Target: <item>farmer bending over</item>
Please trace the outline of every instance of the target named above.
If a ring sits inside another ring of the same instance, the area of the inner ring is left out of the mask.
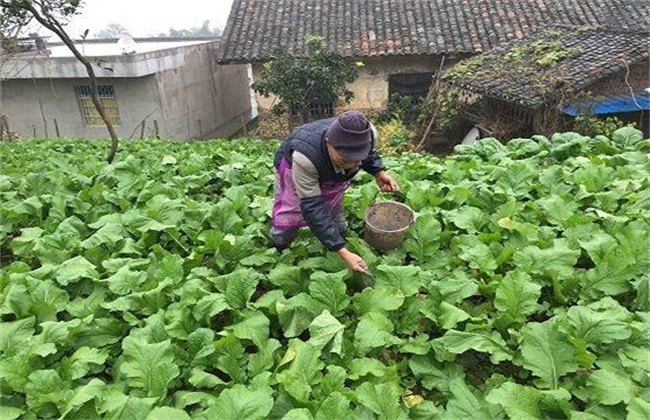
[[[338,253],[350,270],[363,272],[367,270],[365,260],[345,248],[347,226],[342,209],[342,202],[345,191],[360,168],[373,175],[382,191],[393,191],[399,188],[395,180],[385,172],[381,159],[376,150],[376,137],[374,128],[363,113],[356,111],[346,111],[338,117],[313,122],[297,128],[282,143],[276,153],[274,164],[276,169],[275,186],[275,200],[272,213],[271,242],[280,250],[285,248],[296,238],[301,227],[307,226],[328,250]]]

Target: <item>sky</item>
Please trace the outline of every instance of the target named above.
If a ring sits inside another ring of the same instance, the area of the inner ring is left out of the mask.
[[[76,38],[83,33],[85,29],[90,29],[89,37],[113,23],[119,24],[125,27],[133,37],[156,36],[161,33],[168,33],[170,28],[179,29],[187,29],[195,27],[201,27],[205,20],[210,20],[214,27],[224,28],[226,23],[233,0],[187,0],[173,1],[151,0],[85,0],[83,4],[82,13],[74,17],[65,28],[72,38]]]

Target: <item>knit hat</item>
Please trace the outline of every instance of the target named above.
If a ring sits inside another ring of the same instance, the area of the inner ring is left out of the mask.
[[[326,137],[328,142],[344,159],[354,161],[361,161],[367,158],[371,150],[372,145],[371,126],[364,114],[358,111],[346,111],[339,116],[331,125],[326,132]]]

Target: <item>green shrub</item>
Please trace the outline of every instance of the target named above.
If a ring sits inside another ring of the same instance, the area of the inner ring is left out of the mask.
[[[411,151],[413,147],[412,141],[415,137],[415,132],[406,127],[406,125],[399,119],[396,118],[388,122],[376,124],[379,138],[378,145],[379,152],[384,155],[393,155],[400,152]]]
[[[395,93],[390,96],[388,104],[385,110],[378,112],[375,117],[379,123],[389,123],[397,118],[406,125],[410,127],[419,124],[427,118],[428,110],[427,101],[423,98],[417,98],[413,96],[399,93]]]
[[[575,131],[588,136],[603,135],[610,138],[613,132],[620,128],[627,127],[635,127],[635,123],[627,123],[618,118],[613,116],[611,117],[602,118],[592,115],[578,115],[574,121],[574,131]]]
[[[279,100],[271,109],[275,115],[295,114],[305,122],[310,119],[309,110],[311,104],[329,105],[333,106],[341,100],[348,104],[355,96],[346,86],[358,78],[357,64],[352,64],[345,60],[338,54],[327,49],[321,37],[311,36],[305,36],[308,52],[307,57],[297,57],[282,49],[277,49],[274,54],[276,58],[272,61],[265,63],[260,80],[256,81],[252,86],[255,91],[266,97],[273,95],[277,96]]]

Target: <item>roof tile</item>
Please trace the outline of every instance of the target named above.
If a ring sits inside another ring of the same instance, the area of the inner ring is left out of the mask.
[[[648,45],[650,34],[647,30],[617,29],[602,27],[584,27],[561,25],[553,25],[533,33],[522,39],[512,41],[464,61],[446,71],[443,75],[444,80],[468,90],[533,108],[541,106],[556,94],[558,86],[567,86],[574,91],[578,91],[606,77],[628,69],[633,65],[645,61],[650,63],[650,51]]]
[[[234,0],[224,34],[219,58],[220,62],[248,62],[265,61],[273,57],[274,50],[279,46],[295,56],[307,55],[305,35],[318,35],[324,37],[326,46],[345,57],[364,57],[394,55],[472,54],[487,50],[510,40],[521,38],[542,25],[557,23],[576,25],[612,25],[620,27],[650,26],[650,7],[647,0]]]

